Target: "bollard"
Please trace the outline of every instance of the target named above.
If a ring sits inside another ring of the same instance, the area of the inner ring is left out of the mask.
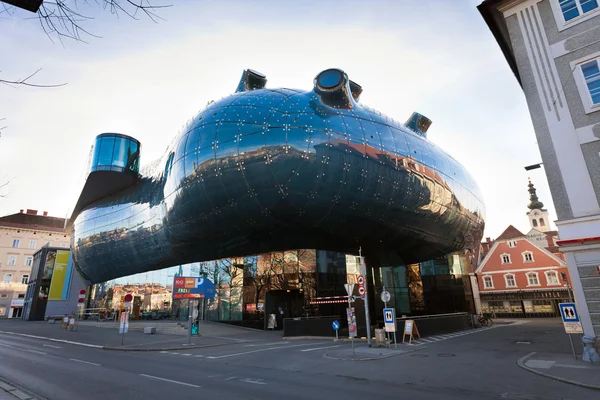
[[[582,342],[584,346],[582,360],[586,362],[596,363],[600,362],[600,356],[594,346],[595,344],[595,338],[587,335],[582,337]]]

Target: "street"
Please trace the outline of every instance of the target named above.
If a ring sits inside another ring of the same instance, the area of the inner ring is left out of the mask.
[[[344,361],[335,356],[350,349],[350,343],[327,340],[272,340],[264,342],[242,342],[207,348],[172,351],[140,352],[111,351],[0,333],[0,376],[40,397],[51,399],[183,399],[205,397],[228,399],[322,399],[341,398],[346,399],[395,398],[406,396],[415,399],[591,399],[598,394],[592,390],[557,382],[522,370],[516,364],[517,359],[533,351],[547,351],[551,348],[569,349],[566,336],[556,320],[537,320],[519,324],[495,326],[491,329],[473,331],[468,334],[439,336],[422,344],[398,344],[401,350],[389,357],[368,361]],[[364,343],[358,342],[357,349],[365,348]],[[386,355],[392,350],[382,350]]]

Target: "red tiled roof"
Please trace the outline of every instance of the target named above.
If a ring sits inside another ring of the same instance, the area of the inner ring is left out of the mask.
[[[19,213],[6,216],[0,218],[0,227],[20,228],[24,229],[41,230],[59,232],[64,232],[65,220],[64,218],[60,218],[40,215]]]
[[[525,237],[525,235],[518,230],[518,229],[511,225],[509,225],[509,227],[496,239],[497,241],[502,240],[512,239],[516,238]]]

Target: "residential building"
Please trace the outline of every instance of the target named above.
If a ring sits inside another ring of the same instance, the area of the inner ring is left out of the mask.
[[[558,217],[556,223],[560,238],[556,243],[566,258],[584,333],[591,336],[600,336],[600,275],[597,270],[600,262],[600,2],[596,0],[485,0],[477,7],[501,48],[526,97],[543,163]]]
[[[566,263],[560,258],[543,248],[537,246],[529,240],[526,235],[510,225],[496,240],[475,273],[479,294],[480,304],[479,311],[485,313],[490,313],[498,317],[555,317],[559,315],[558,302],[569,302],[568,273]]]
[[[65,219],[48,216],[47,211],[39,215],[37,210],[26,209],[11,215],[0,217],[0,318],[20,318],[22,313],[23,305],[28,282],[30,278],[35,253],[46,244],[62,248],[70,248],[70,237],[65,231]]]

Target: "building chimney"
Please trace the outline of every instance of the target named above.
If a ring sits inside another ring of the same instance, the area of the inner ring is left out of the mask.
[[[27,209],[26,212],[26,214],[31,215],[37,215],[38,211],[37,210]]]
[[[490,237],[486,237],[486,242],[491,242],[491,238]]]
[[[48,212],[46,211],[44,211],[43,214],[43,216],[48,216]]]
[[[24,210],[25,209],[20,209],[20,214],[23,214]]]

